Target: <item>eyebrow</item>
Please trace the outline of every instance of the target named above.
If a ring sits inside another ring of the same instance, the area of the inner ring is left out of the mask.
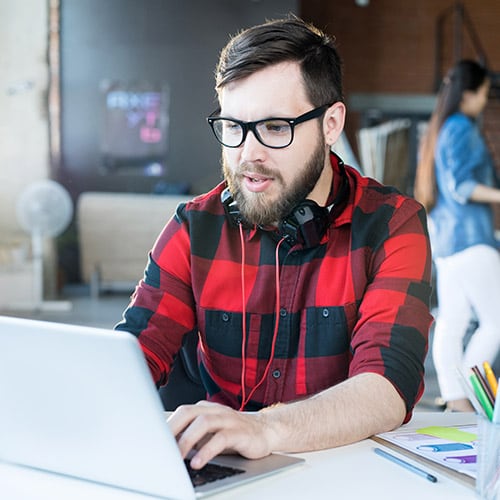
[[[244,120],[236,117],[229,114],[222,114],[220,108],[219,109],[216,115],[214,112],[214,116],[217,116],[221,118],[225,118],[235,120],[246,123],[249,123],[269,120],[272,119],[293,119],[297,117],[293,114],[287,113],[278,113],[270,114],[267,116],[253,120]]]

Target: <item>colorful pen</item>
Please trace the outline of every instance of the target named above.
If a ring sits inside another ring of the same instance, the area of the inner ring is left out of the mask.
[[[475,410],[478,415],[486,416],[485,412],[478,400],[472,387],[462,370],[457,367],[456,370],[458,379]]]
[[[437,482],[437,477],[431,474],[424,470],[417,467],[412,464],[401,459],[379,448],[374,448],[374,452],[379,455],[405,468],[410,471],[419,475],[432,482]]]
[[[497,379],[490,365],[487,361],[483,361],[483,366],[486,378],[489,384],[493,394],[496,398],[497,393],[498,385]]]
[[[472,372],[476,375],[477,379],[481,386],[485,394],[492,406],[494,405],[495,399],[495,398],[491,389],[486,379],[481,372],[478,366],[476,365],[472,367],[471,368]]]
[[[477,376],[475,373],[472,373],[469,378],[475,393],[478,399],[486,414],[487,418],[491,421],[493,417],[493,406],[490,402],[486,394],[486,393],[481,385]]]

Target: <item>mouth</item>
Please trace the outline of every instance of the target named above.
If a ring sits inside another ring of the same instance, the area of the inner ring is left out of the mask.
[[[266,190],[270,186],[274,180],[272,177],[270,177],[255,173],[244,173],[242,177],[243,177],[243,181],[247,189],[252,192],[262,192]]]
[[[264,182],[268,180],[272,180],[272,178],[263,175],[251,173],[250,173],[242,175],[249,181],[253,183],[255,183]]]

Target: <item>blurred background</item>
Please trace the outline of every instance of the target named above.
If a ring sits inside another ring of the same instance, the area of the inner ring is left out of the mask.
[[[487,64],[493,75],[490,103],[483,117],[484,132],[496,162],[500,166],[500,99],[497,74],[500,69],[500,2],[496,0],[421,0],[417,2],[394,0],[104,0],[0,0],[0,274],[0,311],[5,313],[112,327],[143,271],[148,249],[179,201],[208,190],[220,181],[220,149],[204,120],[216,107],[213,74],[220,51],[230,36],[243,28],[293,12],[334,36],[344,63],[344,89],[348,112],[345,133],[336,148],[349,164],[411,195],[419,137],[433,108],[437,88],[446,70],[459,58],[469,57]]]

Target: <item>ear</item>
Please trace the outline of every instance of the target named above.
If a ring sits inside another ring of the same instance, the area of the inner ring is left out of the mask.
[[[330,146],[336,143],[343,130],[345,121],[346,109],[345,105],[341,102],[337,102],[328,108],[324,116],[323,123],[323,130],[325,137],[325,142]]]

